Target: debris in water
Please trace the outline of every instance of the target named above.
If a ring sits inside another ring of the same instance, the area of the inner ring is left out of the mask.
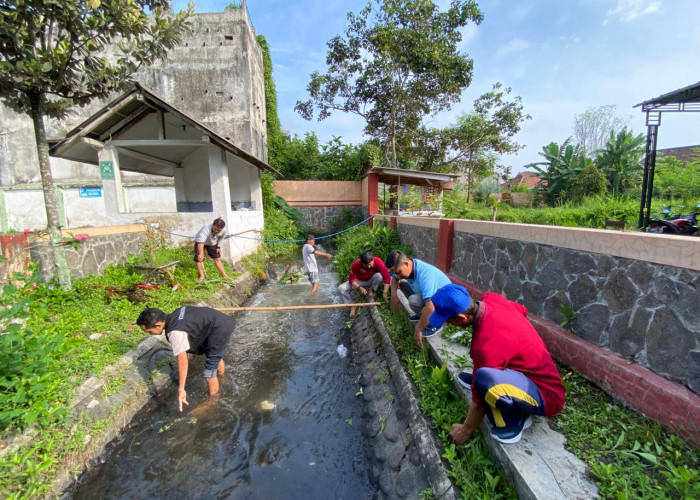
[[[265,400],[260,403],[260,409],[263,410],[267,411],[272,410],[275,408],[275,405],[272,403],[266,400]]]
[[[341,358],[345,358],[347,354],[348,350],[343,344],[341,344],[337,346],[337,351]]]

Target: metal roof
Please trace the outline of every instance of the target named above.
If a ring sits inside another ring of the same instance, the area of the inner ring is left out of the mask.
[[[394,185],[407,185],[432,186],[441,185],[443,189],[452,189],[452,183],[460,174],[439,173],[405,169],[393,168],[374,168],[370,171],[378,174],[378,181],[385,184]]]
[[[652,111],[700,111],[700,82],[688,86],[662,95],[652,99],[645,101],[634,106],[637,107],[641,106],[643,112]]]
[[[215,145],[257,168],[281,175],[276,169],[243,150],[176,108],[161,99],[148,89],[139,84],[134,84],[134,89],[125,93],[104,107],[66,134],[64,138],[57,141],[51,141],[50,154],[54,156],[97,165],[98,161],[97,151],[111,143],[119,148],[121,170],[159,175],[174,176],[174,170],[188,156],[198,149],[209,144]]]

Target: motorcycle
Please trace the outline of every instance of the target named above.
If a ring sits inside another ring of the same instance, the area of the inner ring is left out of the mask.
[[[689,236],[698,234],[698,216],[700,212],[698,211],[685,215],[680,215],[672,217],[670,209],[663,209],[664,219],[651,219],[646,229],[646,232],[672,234]],[[700,203],[697,207],[700,208]]]

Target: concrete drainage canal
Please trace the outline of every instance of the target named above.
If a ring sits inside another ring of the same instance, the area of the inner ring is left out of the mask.
[[[205,382],[201,377],[203,357],[198,357],[192,365],[188,382],[189,407],[179,414],[173,391],[163,396],[161,405],[139,414],[121,436],[66,493],[63,498],[86,499],[100,498],[187,499],[322,499],[417,498],[431,486],[437,498],[453,498],[454,492],[442,469],[434,440],[425,437],[426,428],[415,428],[415,408],[394,382],[369,308],[363,308],[349,330],[347,308],[239,312],[236,330],[225,357],[227,370],[218,401],[205,411],[197,410],[206,400]],[[246,306],[278,306],[340,303],[335,275],[331,268],[322,269],[319,292],[312,297],[306,277],[293,284],[270,284],[264,285]]]

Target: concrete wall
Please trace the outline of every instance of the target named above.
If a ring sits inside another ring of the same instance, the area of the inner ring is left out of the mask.
[[[143,68],[135,75],[135,79],[152,90],[166,101],[226,138],[245,151],[267,162],[266,135],[266,123],[262,53],[258,46],[245,8],[226,10],[222,13],[196,14],[192,20],[192,31],[184,35],[180,46],[170,51],[166,61]],[[40,183],[40,178],[32,123],[26,116],[17,114],[0,104],[0,186],[7,186]],[[52,172],[57,183],[71,183],[100,182],[99,169],[95,166],[51,158]],[[60,137],[106,103],[95,101],[85,108],[78,108],[66,119],[59,121],[47,120],[47,134],[51,137]],[[153,178],[124,171],[124,182],[134,183]]]
[[[275,194],[285,199],[293,207],[307,206],[325,207],[334,206],[359,206],[363,204],[362,181],[281,181],[274,181],[274,188]]]
[[[669,379],[685,385],[696,393],[700,393],[700,320],[697,312],[700,281],[700,238],[676,237],[643,233],[624,233],[600,230],[461,220],[454,220],[449,271],[480,288],[500,293],[527,306],[530,312],[558,324],[562,321],[561,305],[570,305],[577,316],[572,326],[575,335],[624,357]],[[403,242],[411,244],[417,258],[434,263],[439,262],[440,219],[398,217],[396,223]]]
[[[89,196],[81,196],[81,187],[56,188],[56,196],[59,202],[59,216],[63,227],[69,229],[87,226],[107,226],[117,223],[129,223],[127,219],[115,221],[105,213],[104,203],[104,195],[101,185],[89,186]],[[0,232],[21,231],[27,228],[32,229],[46,228],[47,222],[43,200],[43,192],[40,186],[30,188],[9,188],[0,190]],[[128,212],[133,220],[139,219],[141,214],[162,213],[176,213],[175,188],[172,186],[124,186],[124,192]]]

